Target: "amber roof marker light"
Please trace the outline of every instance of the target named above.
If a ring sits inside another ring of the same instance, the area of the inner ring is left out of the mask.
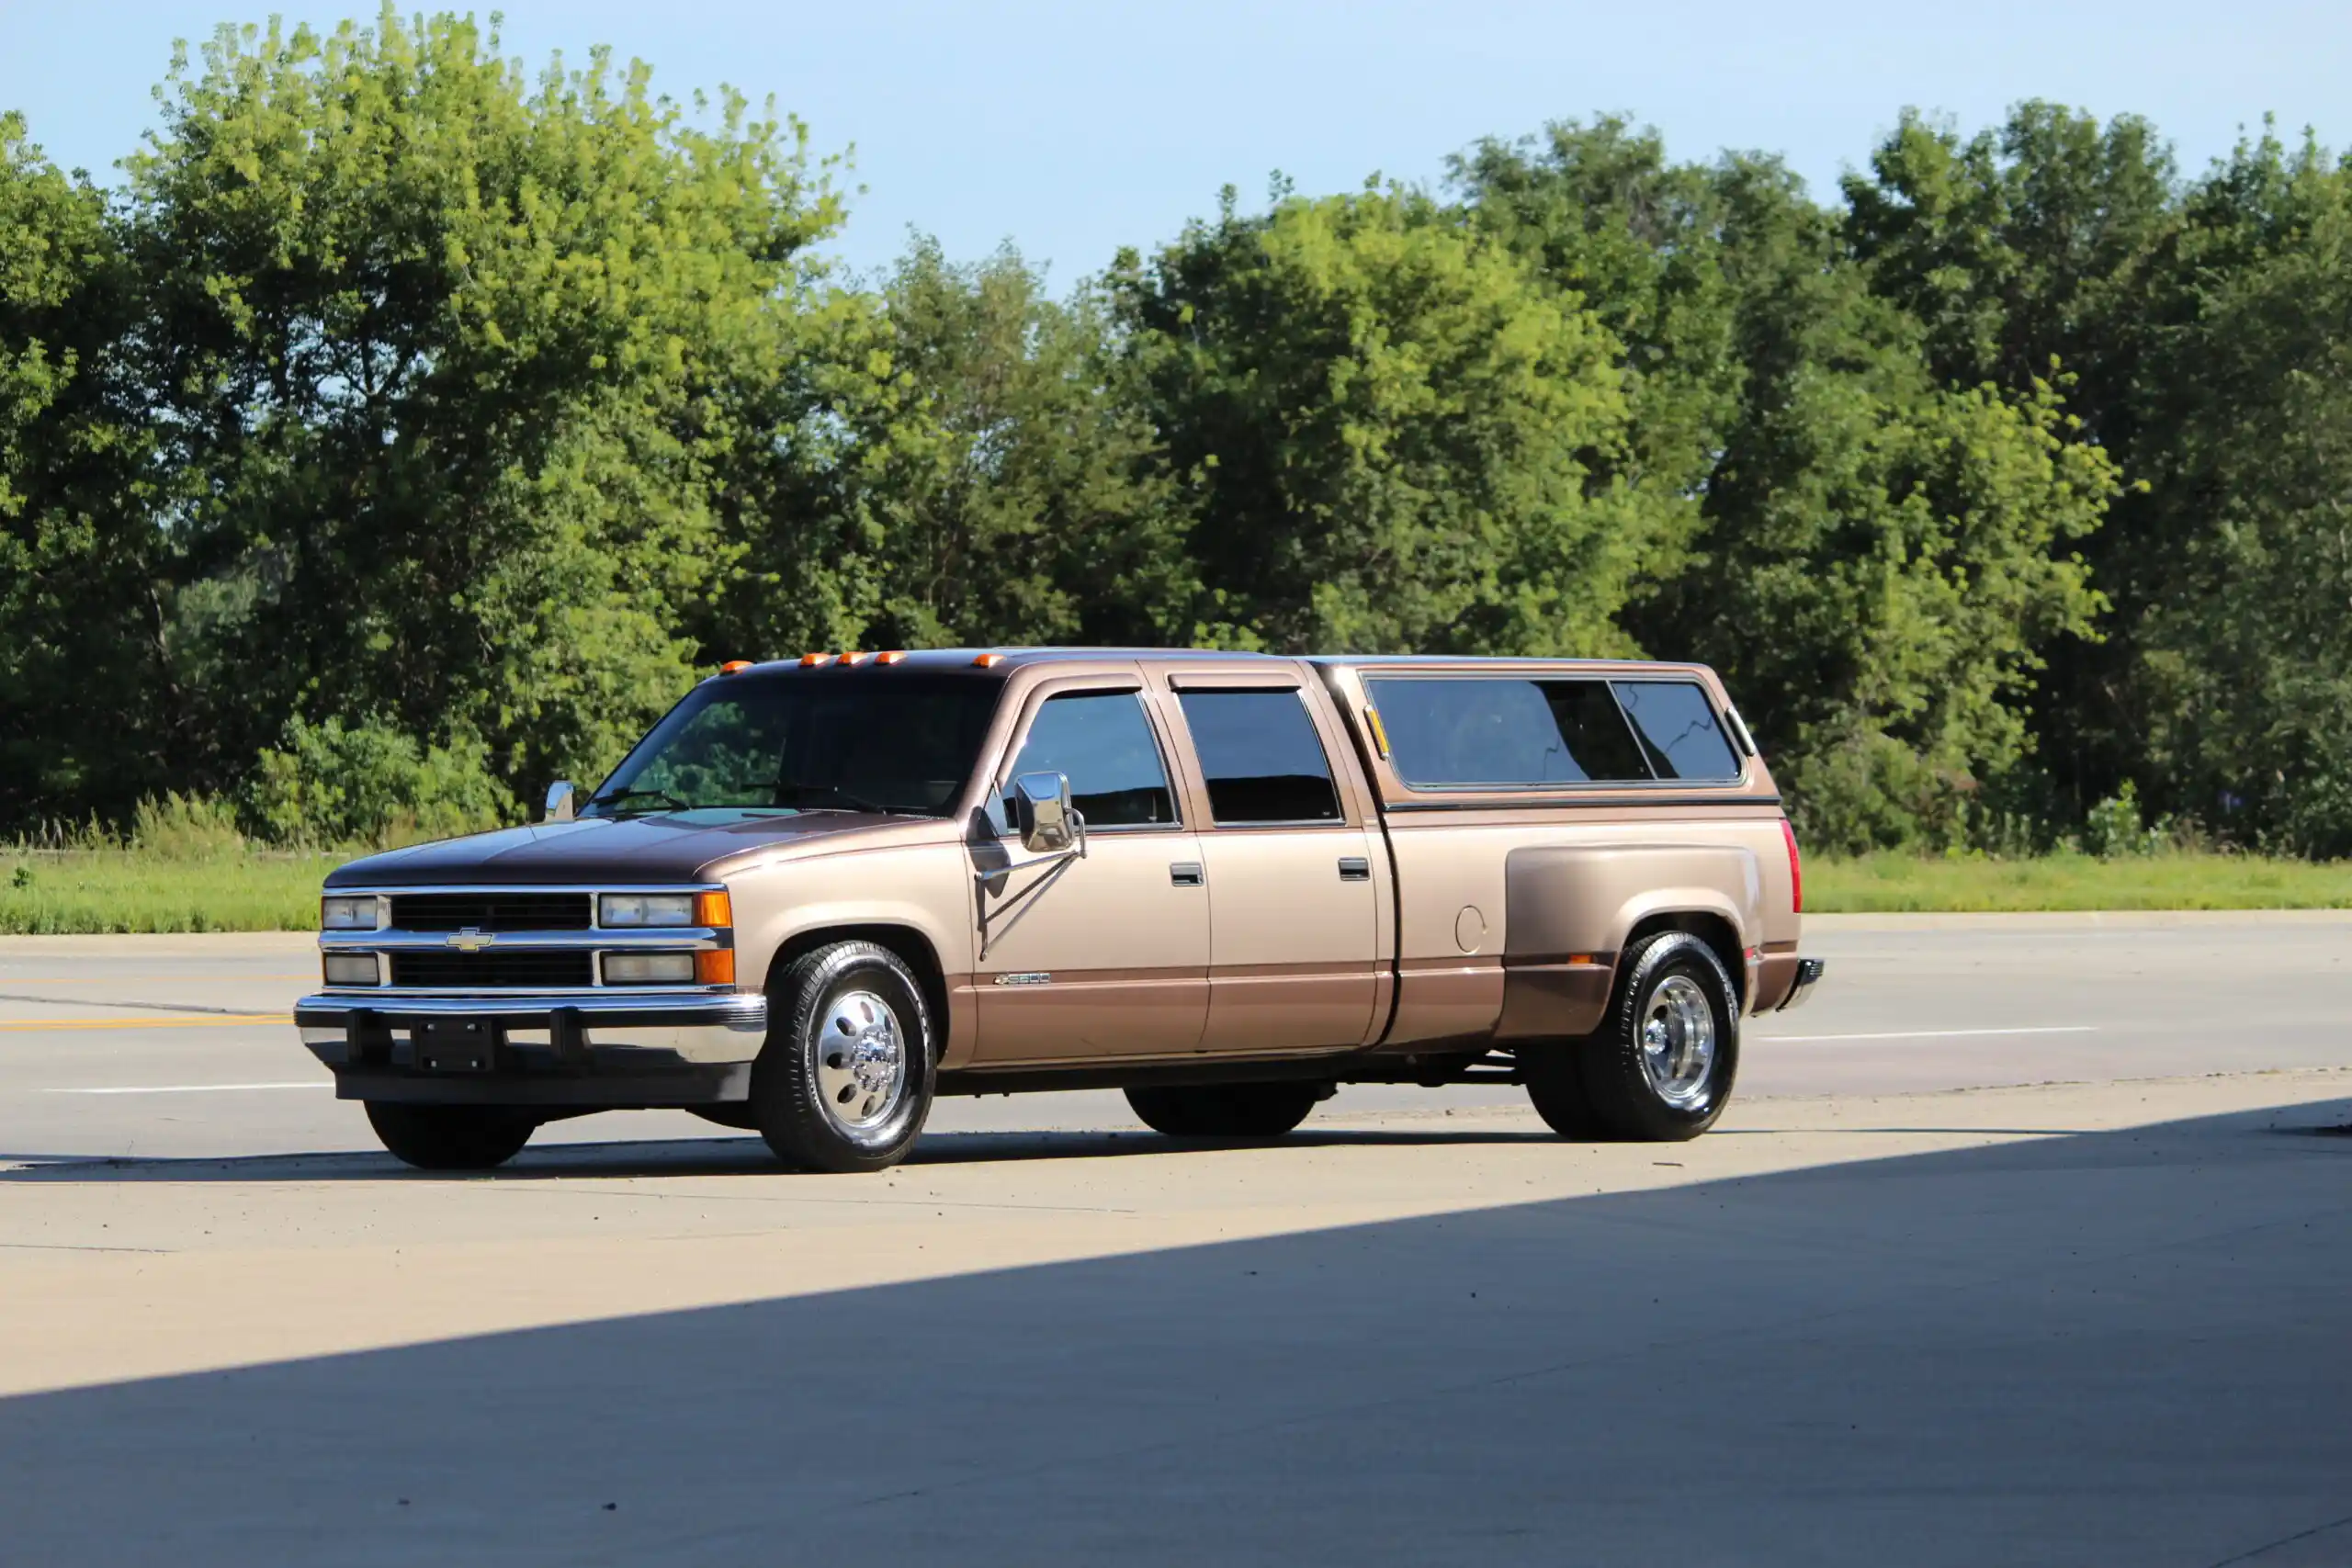
[[[974,666],[984,669],[993,668],[1002,661],[1004,656],[1000,653],[989,652],[978,655],[973,661]]]
[[[742,670],[752,667],[753,661],[747,660],[731,660],[721,663],[718,672],[721,676],[731,675]]]
[[[878,663],[886,666],[898,664],[905,660],[907,656],[903,650],[892,650],[880,653],[876,657]]]
[[[803,654],[798,660],[799,665],[804,668],[821,667],[831,662],[834,657],[831,653],[822,652],[808,652]]]

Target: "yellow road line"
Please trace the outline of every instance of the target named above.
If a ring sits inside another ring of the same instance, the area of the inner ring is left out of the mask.
[[[289,1023],[290,1014],[254,1013],[197,1017],[98,1019],[21,1020],[0,1021],[0,1032],[129,1029],[153,1029],[249,1025],[254,1023]]]

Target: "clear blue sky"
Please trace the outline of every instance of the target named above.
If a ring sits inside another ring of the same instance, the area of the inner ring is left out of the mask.
[[[534,63],[602,41],[655,65],[657,85],[678,96],[725,82],[802,116],[820,150],[854,149],[855,208],[841,252],[860,266],[886,262],[918,225],[966,257],[1010,238],[1065,282],[1102,267],[1118,245],[1167,239],[1230,182],[1254,203],[1277,168],[1307,192],[1353,188],[1370,173],[1434,181],[1446,154],[1485,135],[1518,136],[1550,119],[1615,109],[1660,127],[1677,156],[1703,157],[1727,146],[1779,152],[1823,192],[1912,104],[1979,126],[2026,96],[2152,117],[2194,171],[2271,111],[2290,133],[2311,124],[2332,144],[2352,140],[2352,17],[2343,0],[1970,0],[1962,4],[1650,0],[1645,4],[1222,0],[1182,6],[1010,0],[856,0],[815,6],[781,0],[506,0],[504,45]],[[262,20],[266,0],[241,12],[225,0],[0,0],[0,107],[20,108],[52,157],[106,178],[149,123],[174,38],[203,38],[220,19]],[[374,12],[367,0],[290,6],[282,14],[316,22]]]

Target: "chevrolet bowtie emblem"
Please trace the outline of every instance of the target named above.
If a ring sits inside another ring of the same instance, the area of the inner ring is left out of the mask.
[[[476,928],[466,928],[449,935],[446,939],[447,946],[468,953],[478,953],[492,945],[496,940],[493,934],[484,932]]]

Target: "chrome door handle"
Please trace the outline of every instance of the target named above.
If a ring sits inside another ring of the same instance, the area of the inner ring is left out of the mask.
[[[1371,874],[1368,859],[1364,857],[1341,857],[1338,863],[1340,879],[1345,882],[1365,882],[1370,880]]]
[[[1200,886],[1204,885],[1204,868],[1201,863],[1170,863],[1170,873],[1171,884],[1178,886]]]

